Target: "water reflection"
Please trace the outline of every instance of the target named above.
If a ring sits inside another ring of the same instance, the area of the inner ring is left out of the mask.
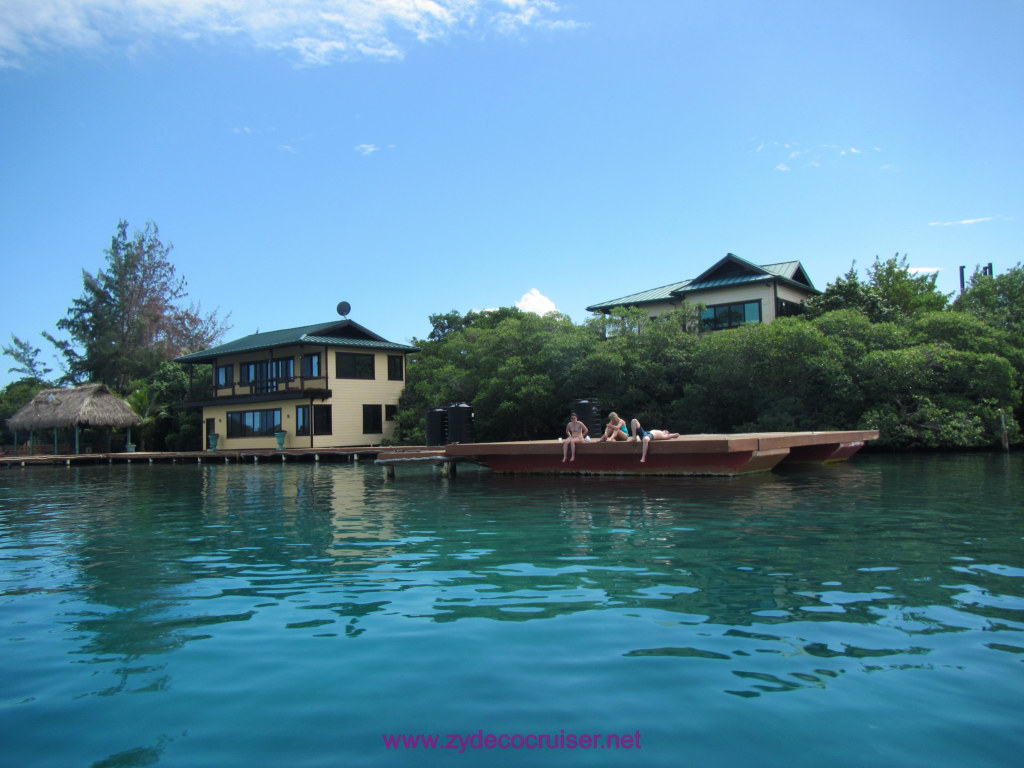
[[[511,478],[465,473],[450,481],[430,472],[388,483],[374,467],[310,464],[84,468],[4,477],[0,523],[5,565],[2,598],[9,603],[42,592],[67,595],[56,617],[76,639],[75,653],[89,664],[117,659],[114,675],[92,694],[163,689],[168,683],[160,658],[192,642],[222,635],[233,625],[363,642],[392,633],[394,619],[448,625],[483,621],[521,624],[596,613],[623,634],[618,656],[639,663],[687,664],[724,664],[734,682],[721,690],[744,697],[827,685],[851,669],[876,672],[946,663],[930,638],[971,629],[997,633],[987,647],[1004,656],[1024,653],[1024,572],[1019,460],[1010,465],[985,457],[909,457],[898,461],[866,460],[820,470],[735,478]]]

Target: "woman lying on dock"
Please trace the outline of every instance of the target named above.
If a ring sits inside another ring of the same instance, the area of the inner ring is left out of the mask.
[[[680,434],[658,429],[647,430],[643,429],[638,420],[634,418],[631,422],[631,439],[641,441],[643,446],[642,451],[641,463],[645,462],[650,442],[653,440],[665,440],[679,438]]]
[[[629,435],[625,420],[619,417],[616,412],[609,413],[609,421],[600,440],[602,442],[610,440],[629,440]]]

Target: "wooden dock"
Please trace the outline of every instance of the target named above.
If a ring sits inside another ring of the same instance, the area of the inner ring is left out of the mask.
[[[596,440],[577,444],[575,462],[562,462],[562,443],[558,440],[451,444],[443,446],[357,446],[326,448],[254,449],[181,452],[132,452],[0,457],[0,469],[55,465],[193,463],[346,462],[371,460],[385,469],[386,477],[394,477],[396,467],[426,466],[439,467],[443,476],[454,475],[459,462],[470,462],[488,467],[496,473],[603,475],[739,475],[765,471],[797,463],[826,463],[846,460],[879,434],[876,430],[685,435],[672,439],[651,442],[646,462],[640,463],[642,444],[633,441],[601,442]]]
[[[0,457],[0,469],[58,465],[77,466],[94,464],[217,463],[251,463],[296,461],[319,462],[357,462],[364,459],[375,459],[379,453],[389,449],[379,446],[355,446],[357,447],[272,449],[255,449],[171,452],[107,452],[101,453],[20,455]]]
[[[646,462],[641,462],[642,444],[634,441],[592,441],[577,444],[575,461],[563,461],[563,444],[558,440],[453,444],[438,448],[434,460],[454,468],[454,462],[461,460],[482,464],[499,473],[605,475],[737,475],[768,471],[785,464],[808,463],[821,464],[846,460],[879,434],[877,430],[683,435],[675,439],[651,441]],[[397,465],[402,457],[390,454],[377,457],[378,464]]]

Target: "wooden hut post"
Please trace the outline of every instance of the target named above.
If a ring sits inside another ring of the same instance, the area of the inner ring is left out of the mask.
[[[79,426],[78,424],[75,424],[75,454],[77,455],[80,453]]]
[[[59,451],[58,450],[58,428],[54,426],[53,431],[53,447],[54,445],[53,455],[57,455]]]

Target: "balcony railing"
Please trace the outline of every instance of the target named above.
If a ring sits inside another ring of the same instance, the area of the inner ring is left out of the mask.
[[[318,389],[322,390],[327,388],[327,379],[324,375],[320,377],[297,377],[286,379],[266,379],[243,383],[238,381],[223,385],[193,385],[190,391],[190,401],[200,401],[224,398],[248,397],[255,395],[290,394],[298,395],[303,392],[310,389]]]

